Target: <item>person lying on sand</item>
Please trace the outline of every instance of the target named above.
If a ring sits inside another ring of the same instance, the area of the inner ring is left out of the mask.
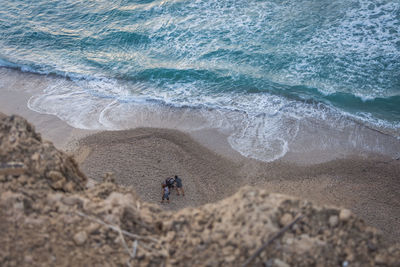
[[[168,204],[170,203],[169,198],[169,196],[170,192],[168,187],[164,182],[162,185],[162,199],[161,203],[164,203],[165,198],[166,199]]]
[[[177,195],[179,195],[179,189],[181,192],[182,196],[185,196],[184,192],[181,178],[179,178],[176,174],[174,179],[176,187]]]

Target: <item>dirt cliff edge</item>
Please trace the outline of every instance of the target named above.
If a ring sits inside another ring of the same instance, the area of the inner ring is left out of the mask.
[[[251,266],[400,266],[400,245],[389,246],[381,241],[379,231],[368,226],[348,210],[329,207],[319,207],[310,202],[277,194],[269,194],[261,189],[245,187],[232,196],[221,201],[196,208],[188,208],[175,212],[163,211],[159,206],[141,201],[132,188],[120,186],[113,182],[112,176],[106,175],[102,183],[97,184],[90,188],[86,187],[87,180],[73,158],[58,150],[49,142],[43,141],[27,121],[17,116],[0,118],[0,266],[52,265],[57,266],[113,266],[117,265],[140,266],[220,266],[242,266],[264,244],[299,216],[304,216],[274,240],[248,265]]]

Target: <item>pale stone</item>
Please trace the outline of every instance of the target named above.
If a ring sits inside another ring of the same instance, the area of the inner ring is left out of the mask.
[[[385,258],[382,254],[378,254],[377,256],[376,254],[374,261],[375,259],[375,263],[379,265],[380,264],[386,264]]]
[[[60,193],[57,193],[53,194],[48,194],[47,197],[47,203],[50,203],[48,204],[52,205],[56,204],[62,200],[60,199],[64,196]]]
[[[293,247],[296,252],[300,254],[302,253],[306,253],[307,251],[311,251],[314,245],[314,240],[307,235],[305,234],[304,234],[300,236],[300,239],[295,239],[293,243]]]
[[[38,161],[40,157],[40,154],[39,153],[35,153],[31,156],[31,160],[34,161]]]
[[[69,182],[64,186],[64,190],[68,192],[72,192],[74,189],[74,183],[70,181],[71,182]]]
[[[235,255],[230,255],[232,256],[229,256],[225,258],[226,260],[226,262],[232,262],[236,259]]]
[[[73,224],[78,222],[82,220],[81,217],[74,215],[65,215],[61,217],[63,220],[65,224]]]
[[[87,235],[85,231],[81,231],[77,233],[76,233],[73,238],[75,243],[77,244],[75,245],[83,245],[86,241],[87,239]]]
[[[63,189],[64,181],[65,180],[59,180],[56,182],[51,184],[51,187],[56,190]]]
[[[32,263],[33,261],[33,257],[30,255],[25,255],[24,258],[25,263]]]
[[[90,224],[87,228],[87,232],[90,234],[94,234],[93,233],[99,230],[100,226],[98,223],[93,223],[95,222],[91,223]]]
[[[222,254],[225,255],[234,255],[234,251],[235,251],[234,247],[230,246],[225,246],[227,247],[223,247],[222,250]]]
[[[47,177],[48,177],[54,182],[61,180],[65,180],[64,176],[59,172],[57,171],[51,171],[47,173]]]
[[[354,261],[355,255],[354,257],[354,253],[350,253],[346,256],[346,260],[351,262]]]
[[[283,261],[279,259],[274,259],[274,266],[279,267],[290,267],[290,265]]]
[[[77,205],[82,205],[83,203],[83,202],[79,197],[75,196],[67,196],[62,199],[62,202],[66,205],[72,206]]]
[[[332,227],[336,227],[338,224],[339,220],[338,216],[334,215],[332,216],[330,216],[329,221],[329,225]]]
[[[286,213],[281,217],[280,222],[281,226],[285,226],[292,222],[293,218],[294,217],[290,214],[288,213]]]
[[[341,221],[348,221],[350,219],[351,215],[351,211],[347,209],[342,209],[340,212],[339,217]]]
[[[25,224],[30,225],[37,225],[35,226],[43,224],[44,220],[41,218],[26,217],[25,220]]]
[[[175,237],[175,231],[169,231],[167,234],[166,240],[167,239],[168,241],[172,241]]]
[[[22,198],[22,195],[18,193],[14,193],[11,191],[4,191],[6,192],[2,192],[0,196],[1,203],[6,206],[8,206],[16,202],[20,200],[17,200]]]
[[[294,238],[287,238],[285,243],[288,245],[292,245],[294,241]]]

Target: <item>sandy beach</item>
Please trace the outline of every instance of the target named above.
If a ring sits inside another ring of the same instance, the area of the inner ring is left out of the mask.
[[[270,191],[308,199],[320,205],[331,205],[349,208],[370,224],[382,230],[386,239],[394,241],[400,237],[400,189],[398,181],[400,170],[400,161],[375,155],[368,158],[362,158],[355,156],[335,160],[324,163],[302,166],[282,160],[270,163],[266,163],[245,158],[236,161],[214,152],[201,145],[186,134],[174,130],[144,128],[124,131],[111,131],[94,134],[80,140],[76,154],[83,170],[90,178],[97,180],[106,172],[113,172],[118,183],[133,186],[143,200],[156,203],[160,201],[160,185],[164,178],[176,174],[182,177],[186,193],[186,197],[178,196],[172,191],[170,205],[164,204],[164,209],[179,209],[190,206],[196,206],[219,200],[236,192],[241,186],[250,185]]]
[[[0,111],[8,115],[17,114],[28,119],[45,138],[53,142],[57,147],[74,155],[86,175],[94,181],[100,180],[106,172],[113,172],[117,182],[124,185],[133,186],[143,200],[155,203],[160,203],[160,184],[166,177],[178,174],[183,180],[186,196],[177,196],[173,191],[171,195],[171,204],[161,207],[174,210],[186,207],[192,207],[216,201],[232,194],[245,185],[251,185],[273,192],[282,193],[311,200],[320,205],[324,204],[349,208],[371,225],[381,230],[388,241],[393,241],[400,238],[400,161],[387,156],[359,153],[340,155],[340,151],[324,153],[330,157],[321,160],[321,153],[297,154],[291,153],[279,160],[268,163],[247,158],[230,148],[225,136],[213,130],[196,131],[189,134],[177,130],[154,128],[140,128],[131,130],[98,132],[73,128],[55,116],[39,114],[30,110],[26,105],[29,98],[43,87],[43,77],[32,74],[28,82],[34,89],[27,91],[23,81],[16,76],[14,83],[8,83],[8,87],[0,92]],[[12,72],[7,71],[7,78],[12,77]]]

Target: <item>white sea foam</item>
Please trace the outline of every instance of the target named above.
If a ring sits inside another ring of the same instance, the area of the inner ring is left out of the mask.
[[[222,133],[228,135],[228,142],[233,148],[245,156],[265,161],[273,161],[284,156],[290,151],[295,152],[305,148],[298,144],[299,140],[306,140],[309,144],[307,149],[313,150],[323,148],[349,150],[347,148],[364,150],[375,152],[390,152],[387,146],[380,141],[375,141],[359,129],[360,125],[350,119],[357,119],[353,115],[344,113],[322,104],[308,104],[265,93],[251,94],[217,94],[214,98],[211,94],[206,97],[199,95],[194,98],[173,98],[166,92],[156,92],[157,88],[143,90],[144,85],[139,83],[141,94],[135,97],[129,92],[136,90],[127,83],[123,84],[117,81],[103,80],[88,81],[64,79],[55,79],[56,81],[41,94],[33,96],[28,103],[29,108],[37,112],[55,115],[75,128],[90,129],[118,130],[139,127],[162,127],[182,130],[188,132],[204,129],[217,129]],[[311,129],[319,129],[329,135],[312,132],[308,135],[318,139],[311,140],[303,134]],[[189,88],[182,89],[181,95],[195,95]],[[362,114],[361,119],[370,120],[366,114]],[[105,96],[98,93],[108,91]],[[399,129],[400,125],[394,125]]]
[[[210,0],[206,1],[153,1],[147,4],[123,3],[117,9],[112,2],[105,1],[98,12],[119,11],[134,18],[132,24],[122,18],[106,25],[93,24],[91,29],[81,29],[84,33],[76,40],[78,49],[68,53],[47,50],[41,51],[29,47],[3,52],[15,57],[21,65],[0,60],[0,65],[45,74],[56,74],[66,78],[57,78],[43,93],[33,96],[28,103],[29,108],[41,113],[54,114],[74,127],[88,129],[123,129],[148,126],[176,128],[186,131],[214,128],[228,135],[231,146],[245,156],[267,161],[277,160],[289,152],[305,149],[297,143],[302,140],[309,144],[309,149],[342,147],[361,148],[371,151],[381,151],[386,145],[371,140],[360,130],[351,130],[358,127],[358,122],[400,137],[400,121],[385,121],[366,112],[350,113],[330,105],[327,100],[324,105],[317,99],[340,93],[361,98],[364,102],[399,95],[395,74],[400,62],[399,1],[340,0],[336,1],[282,1]],[[145,37],[146,41],[135,45],[123,40],[115,46],[98,45],[104,38],[108,42],[113,33],[134,34]],[[304,88],[313,92],[295,93],[293,98],[284,97],[292,87]],[[322,136],[307,128],[333,134],[313,140],[305,136],[305,132],[310,131],[310,136]],[[32,30],[40,30],[42,21],[37,21]],[[145,19],[134,17],[142,11]],[[297,101],[301,98],[317,102]],[[193,79],[185,77],[193,74]]]

